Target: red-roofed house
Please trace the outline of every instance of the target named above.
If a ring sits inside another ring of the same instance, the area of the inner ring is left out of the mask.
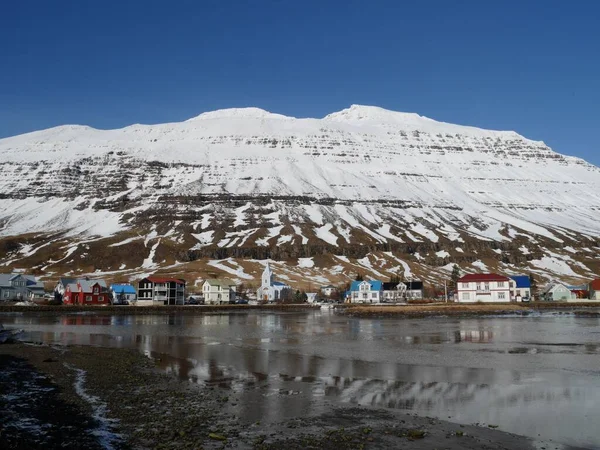
[[[186,281],[182,279],[167,277],[155,276],[151,276],[143,279],[138,282],[138,299],[136,305],[140,306],[163,305],[184,305]]]
[[[600,279],[596,279],[589,284],[589,299],[591,300],[595,300],[600,301]]]
[[[510,293],[511,280],[507,277],[496,274],[467,274],[457,280],[457,301],[462,303],[485,302],[508,302],[511,300]]]

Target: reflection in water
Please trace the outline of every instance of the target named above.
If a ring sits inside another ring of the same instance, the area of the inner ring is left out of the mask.
[[[228,395],[238,398],[229,408],[243,420],[278,420],[285,417],[326,411],[328,402],[335,401],[406,410],[463,423],[493,423],[506,431],[587,446],[600,446],[595,426],[600,413],[600,374],[597,363],[600,322],[597,318],[552,317],[526,318],[395,320],[356,319],[316,312],[267,314],[253,312],[222,315],[96,316],[90,314],[55,317],[38,317],[30,315],[6,315],[1,318],[5,324],[24,328],[32,340],[66,344],[136,348],[156,360],[158,367],[184,380],[228,390]]]

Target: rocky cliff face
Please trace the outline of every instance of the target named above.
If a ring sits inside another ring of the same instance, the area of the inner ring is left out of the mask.
[[[282,275],[296,281],[342,281],[358,272],[377,277],[409,273],[433,282],[446,276],[448,265],[455,262],[468,271],[536,272],[549,278],[586,279],[598,271],[600,220],[600,169],[580,159],[558,154],[541,142],[531,141],[513,132],[491,131],[437,122],[414,114],[398,113],[374,107],[355,106],[319,119],[295,119],[252,108],[208,112],[185,122],[150,126],[136,125],[117,130],[100,130],[79,126],[65,126],[0,140],[0,256],[5,267],[32,268],[51,277],[63,272],[108,274],[115,277],[133,277],[156,270],[190,273],[192,279],[213,270],[251,281],[265,257],[281,260]]]

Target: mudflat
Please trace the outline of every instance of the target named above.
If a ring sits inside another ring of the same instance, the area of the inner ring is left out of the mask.
[[[0,448],[57,448],[172,449],[225,448],[285,449],[372,449],[396,448],[415,449],[504,449],[508,448],[531,449],[538,447],[531,439],[498,431],[488,426],[459,425],[437,419],[415,416],[388,409],[333,405],[325,412],[269,422],[240,420],[228,407],[240,401],[237,393],[212,385],[195,384],[157,369],[156,361],[132,349],[68,346],[15,343],[0,346],[0,373],[2,378],[0,404]],[[544,448],[566,449],[564,445],[549,446]]]

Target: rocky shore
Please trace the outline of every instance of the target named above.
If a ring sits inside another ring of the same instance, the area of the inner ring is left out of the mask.
[[[494,430],[492,426],[465,426],[430,418],[412,416],[395,411],[333,404],[325,414],[303,416],[270,423],[261,421],[245,422],[234,413],[239,393],[217,386],[194,384],[158,370],[154,361],[134,350],[91,347],[54,347],[38,344],[15,343],[0,346],[0,449],[46,448],[127,449],[198,449],[202,448],[295,449],[381,449],[394,448],[417,449],[532,449],[541,446],[529,439]],[[546,449],[565,449],[565,446],[542,443]]]

